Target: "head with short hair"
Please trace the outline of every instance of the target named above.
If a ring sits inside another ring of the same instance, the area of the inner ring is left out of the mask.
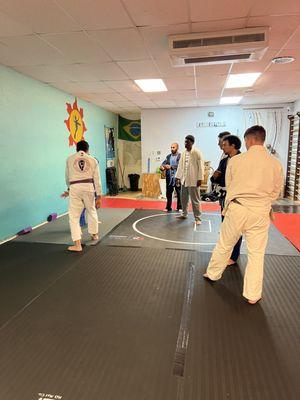
[[[87,153],[89,149],[89,145],[87,141],[82,140],[80,141],[76,144],[76,148],[77,152],[79,151],[83,151]]]
[[[265,141],[266,136],[266,132],[263,126],[255,125],[246,130],[244,137],[245,143],[247,150],[252,146],[255,145],[263,145]]]
[[[191,150],[193,145],[195,141],[195,137],[192,135],[187,135],[185,138],[185,148],[189,151]]]
[[[222,149],[222,142],[224,138],[225,137],[231,135],[231,133],[227,131],[225,131],[218,134],[218,144],[221,149]]]
[[[241,141],[238,136],[233,135],[229,135],[224,137],[222,145],[224,146],[222,147],[225,154],[230,156],[230,157],[236,154],[241,147]]]
[[[171,152],[172,154],[176,154],[178,150],[179,146],[179,144],[177,143],[172,143],[171,146]]]

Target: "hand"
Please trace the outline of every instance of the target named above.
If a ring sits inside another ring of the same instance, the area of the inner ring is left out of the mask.
[[[61,195],[60,197],[63,198],[67,198],[69,195],[69,191],[64,191]]]
[[[102,201],[101,196],[97,196],[95,202],[96,209],[99,209],[101,207],[102,203]]]
[[[199,179],[197,182],[197,187],[200,187],[202,183],[201,179],[200,181]]]
[[[176,186],[179,187],[181,183],[180,180],[181,179],[176,178],[175,181]]]
[[[171,168],[171,166],[169,165],[165,165],[165,169],[168,170],[172,169]]]
[[[160,166],[160,170],[163,171],[165,170],[165,167],[164,166]]]
[[[216,170],[213,174],[213,178],[216,179],[220,177],[221,176],[221,172],[217,170],[217,172]]]

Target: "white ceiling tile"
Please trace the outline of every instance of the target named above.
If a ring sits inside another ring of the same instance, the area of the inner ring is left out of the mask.
[[[172,66],[171,62],[168,56],[158,59],[155,60],[159,70],[161,73],[162,78],[169,78],[178,77],[193,76],[194,74],[194,67],[190,66],[176,67]]]
[[[197,93],[197,98],[198,100],[209,99],[220,98],[222,88],[220,88],[213,90],[208,90],[204,88],[200,89],[199,89]]]
[[[26,26],[15,21],[8,16],[1,12],[0,13],[0,37],[13,36],[24,35],[33,33],[32,30],[27,27]]]
[[[83,28],[87,30],[122,28],[131,27],[133,25],[120,0],[98,1],[100,0],[56,0],[79,24]]]
[[[229,71],[231,64],[218,64],[214,65],[207,65],[197,66],[196,69],[196,76],[200,76],[204,74],[208,74],[213,75],[217,74],[220,75],[227,75]]]
[[[268,65],[269,65],[272,59],[277,53],[279,51],[272,49],[274,50],[267,50],[262,59],[257,61],[249,62],[244,62],[233,64],[233,66],[231,72],[236,74],[240,73],[263,72]]]
[[[117,63],[127,74],[130,78],[135,79],[151,79],[160,78],[161,76],[158,69],[155,64],[152,60],[147,60],[145,61],[139,61],[119,62]]]
[[[296,0],[284,0],[286,1],[278,0],[267,0],[263,2],[259,0],[255,0],[252,5],[250,14],[251,16],[268,15],[280,15],[293,14],[300,13],[300,2]]]
[[[190,29],[189,24],[181,24],[177,25],[166,26],[152,27],[154,26],[139,27],[139,30],[143,37],[145,41],[146,45],[153,57],[160,58],[168,56],[168,35],[173,34],[177,34],[190,33]]]
[[[271,63],[268,68],[268,71],[284,71],[286,72],[296,70],[300,70],[300,49],[298,50],[284,50],[277,54],[275,55],[278,56],[291,56],[295,58],[295,61],[291,63],[287,64],[277,64]]]
[[[15,21],[25,25],[26,26],[36,33],[57,32],[78,31],[80,28],[77,23],[57,6],[54,1],[44,0],[26,0],[26,3],[22,0],[11,0],[9,1],[1,0],[0,5],[0,10]]]
[[[99,45],[95,43],[83,32],[72,32],[74,33],[52,34],[44,34],[39,36],[52,46],[58,49],[62,53],[66,56],[71,63],[103,63],[111,61],[110,57],[101,49]]]
[[[246,17],[248,14],[251,6],[254,0],[220,0],[212,2],[207,2],[203,0],[189,0],[191,17],[192,22],[202,21],[219,20],[239,18]]]
[[[106,63],[102,64],[77,64],[67,65],[63,68],[70,73],[71,80],[88,81],[86,82],[101,80],[105,81],[112,80],[123,80],[127,78],[127,77],[117,64],[113,63]]]
[[[242,18],[228,19],[222,20],[204,21],[192,23],[192,32],[194,33],[209,32],[215,32],[229,30],[245,28],[246,26],[247,19],[248,18],[244,17]]]
[[[131,80],[122,80],[124,81],[119,80],[117,81],[108,81],[106,82],[107,86],[108,86],[116,91],[121,93],[140,92],[140,88]]]
[[[105,49],[110,56],[114,61],[120,61],[145,60],[149,58],[149,56],[146,50],[142,39],[136,29],[132,28],[127,29],[117,29],[113,30],[93,31],[88,32],[90,36],[98,42],[103,49]]]
[[[135,104],[129,101],[113,101],[113,104],[121,108],[131,108],[135,106]]]
[[[176,102],[177,106],[182,107],[193,107],[198,105],[197,102],[197,100],[176,100]]]
[[[196,99],[196,91],[194,90],[176,90],[178,91],[173,91],[169,92],[169,95],[173,97],[170,98],[177,99]]]
[[[101,94],[102,98],[105,100],[114,102],[115,101],[128,101],[128,99],[118,93],[114,92],[116,93]]]
[[[248,27],[265,26],[270,27],[269,34],[269,50],[276,49],[280,49],[287,42],[290,37],[299,26],[300,24],[300,15],[296,16],[272,16],[254,17],[250,17],[247,25]]]
[[[168,90],[172,91],[177,90],[182,90],[195,89],[195,82],[194,77],[177,77],[175,78],[165,78],[164,81],[168,89]]]
[[[197,101],[198,106],[218,106],[219,104],[220,99],[217,97],[212,99],[209,98],[205,99],[201,99]]]
[[[293,35],[285,46],[284,49],[289,50],[300,50],[300,21],[297,30],[295,30]],[[299,18],[300,20],[300,16],[299,14]]]
[[[123,93],[124,96],[129,99],[135,103],[138,101],[149,101],[149,98],[145,93],[141,92],[129,92],[131,93],[125,92],[127,93]]]
[[[159,107],[163,107],[161,108],[168,107],[176,107],[176,102],[173,100],[155,100],[155,104]]]
[[[111,88],[107,86],[104,82],[94,81],[90,81],[92,82],[78,82],[78,84],[84,91],[92,93],[114,93],[115,91]]]
[[[82,92],[82,91],[81,87],[76,83],[78,82],[52,82],[48,84],[50,85],[61,90],[69,93]]]
[[[53,64],[63,62],[65,58],[59,52],[47,44],[36,35],[30,35],[26,36],[12,37],[0,38],[0,63],[10,66],[25,65],[32,65]]]
[[[71,77],[60,68],[56,66],[46,65],[37,65],[35,66],[17,66],[13,68],[23,74],[29,76],[33,78],[47,83],[52,82],[69,82]]]
[[[176,0],[172,0],[172,2],[169,0],[123,0],[126,7],[134,21],[137,26],[156,25],[160,25],[175,24],[189,21],[188,5],[188,1]]]
[[[201,92],[202,89],[207,90],[219,90],[221,91],[225,83],[227,76],[228,75],[216,75],[202,74],[204,75],[199,75],[196,77],[197,87],[198,92]]]

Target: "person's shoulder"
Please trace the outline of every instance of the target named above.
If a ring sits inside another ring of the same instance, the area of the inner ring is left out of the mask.
[[[274,167],[274,168],[282,170],[281,169],[283,168],[281,163],[277,158],[272,155],[269,155],[271,161]]]
[[[241,160],[245,159],[246,156],[247,158],[247,154],[246,152],[244,153],[240,153],[229,159],[228,158],[228,163],[229,161],[231,165],[233,165],[240,162]],[[227,158],[224,159],[227,160]]]

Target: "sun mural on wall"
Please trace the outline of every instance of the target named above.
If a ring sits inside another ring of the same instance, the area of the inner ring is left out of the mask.
[[[83,110],[82,108],[78,109],[77,100],[76,98],[72,106],[70,103],[66,103],[67,107],[67,111],[69,115],[68,119],[64,121],[70,133],[69,138],[69,146],[73,146],[72,145],[77,143],[82,140],[84,140],[84,132],[87,130],[85,124],[83,120]]]

